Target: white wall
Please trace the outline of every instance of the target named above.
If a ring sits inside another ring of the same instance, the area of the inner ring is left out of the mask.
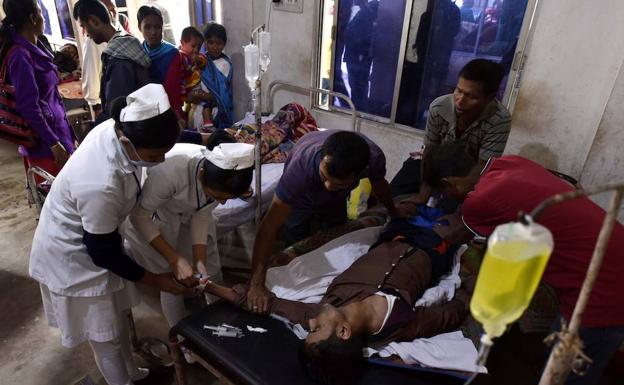
[[[624,3],[620,0],[604,0],[598,8],[595,3],[582,0],[568,0],[564,8],[560,2],[540,1],[525,69],[513,115],[511,136],[506,150],[510,153],[526,154],[548,167],[554,168],[576,178],[580,177],[616,80],[624,55],[624,39],[618,38],[624,35]]]
[[[620,125],[624,120],[621,107],[624,100],[624,81],[621,67],[624,61],[624,3],[620,0],[603,0],[600,5],[583,0],[568,0],[564,4],[554,1],[540,1],[535,22],[534,32],[529,43],[528,57],[512,119],[512,129],[506,152],[520,154],[578,179],[586,186],[620,181],[624,183],[624,170],[622,166],[624,140]],[[605,199],[597,199],[598,203],[605,204]]]
[[[253,18],[253,2],[249,0],[222,0],[223,8],[223,24],[227,30],[228,40],[225,48],[225,52],[231,59],[234,67],[233,82],[233,95],[235,120],[240,119],[248,109],[250,97],[249,89],[245,80],[244,73],[244,59],[242,47],[249,43],[251,32],[254,28],[252,24]]]
[[[599,125],[580,179],[582,185],[587,186],[619,182],[624,183],[624,133],[622,124],[624,123],[624,79],[624,67],[621,67],[603,115]],[[595,201],[604,207],[608,207],[611,194],[603,194],[595,197]],[[619,220],[624,222],[624,206],[620,210]]]

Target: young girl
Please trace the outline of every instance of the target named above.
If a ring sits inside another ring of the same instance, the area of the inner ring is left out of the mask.
[[[173,272],[178,281],[189,286],[197,283],[196,275],[212,280],[220,280],[220,262],[216,247],[208,248],[208,236],[215,233],[212,212],[216,205],[241,196],[248,191],[252,179],[254,160],[254,148],[251,144],[238,143],[224,131],[219,131],[211,135],[207,149],[194,156],[183,154],[171,156],[162,164],[150,169],[137,206],[131,216],[132,225],[129,230],[128,240],[131,252],[137,262],[151,271],[160,273]],[[161,291],[161,305],[168,324],[172,327],[187,314],[184,305],[184,297]]]
[[[145,51],[149,56],[152,62],[150,69],[151,81],[163,85],[167,93],[172,108],[180,120],[186,121],[183,111],[183,104],[184,98],[182,85],[184,76],[182,60],[178,50],[174,45],[163,40],[163,16],[160,10],[153,6],[146,5],[139,8],[137,15],[138,26],[144,38],[143,47]]]
[[[202,88],[205,91],[209,91],[214,99],[218,112],[212,116],[215,128],[220,129],[231,127],[233,123],[232,75],[233,71],[232,63],[229,57],[222,52],[227,42],[227,36],[225,28],[220,24],[213,22],[209,22],[206,27],[204,33],[206,48],[207,64],[201,74]]]

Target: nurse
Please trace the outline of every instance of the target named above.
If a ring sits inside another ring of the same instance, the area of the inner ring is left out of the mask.
[[[174,144],[178,135],[177,117],[170,107],[166,93],[161,85],[148,84],[126,97],[118,98],[112,103],[111,118],[94,128],[58,175],[44,204],[33,241],[30,259],[29,274],[40,283],[44,309],[50,325],[60,329],[62,345],[72,347],[88,340],[99,368],[108,385],[127,385],[146,376],[148,370],[136,368],[130,351],[127,324],[123,313],[139,302],[134,282],[142,282],[180,295],[188,291],[176,283],[170,274],[155,274],[147,271],[124,253],[122,238],[125,220],[136,204],[141,194],[141,166],[149,167],[164,161],[164,155]]]
[[[197,284],[197,276],[211,280],[219,280],[221,266],[215,242],[215,227],[212,212],[216,205],[244,195],[248,190],[252,181],[254,161],[254,145],[236,143],[233,137],[223,131],[212,134],[206,149],[193,156],[181,154],[171,156],[163,163],[150,169],[137,206],[130,217],[133,226],[129,229],[127,241],[132,255],[137,262],[152,272],[162,273],[173,272],[178,280],[188,286]],[[163,312],[169,325],[173,326],[187,314],[184,305],[184,296],[162,291],[160,295]],[[211,250],[208,249],[208,235],[212,235]]]

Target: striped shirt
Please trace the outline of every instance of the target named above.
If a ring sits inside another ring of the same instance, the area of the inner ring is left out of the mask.
[[[425,135],[425,147],[435,147],[444,143],[455,142],[461,143],[467,146],[469,152],[483,160],[487,160],[493,156],[501,156],[507,142],[511,126],[511,116],[508,110],[496,99],[492,100],[485,108],[481,116],[463,132],[460,137],[456,137],[456,119],[454,97],[452,93],[435,99],[430,105]]]

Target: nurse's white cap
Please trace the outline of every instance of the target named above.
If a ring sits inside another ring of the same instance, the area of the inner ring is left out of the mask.
[[[144,120],[160,115],[171,108],[167,94],[163,86],[159,84],[150,83],[140,88],[127,96],[126,99],[127,106],[121,110],[120,117],[120,122],[132,122]]]
[[[254,165],[254,145],[243,143],[222,143],[211,151],[206,149],[203,152],[205,158],[219,168],[227,170],[239,170],[249,168]]]

